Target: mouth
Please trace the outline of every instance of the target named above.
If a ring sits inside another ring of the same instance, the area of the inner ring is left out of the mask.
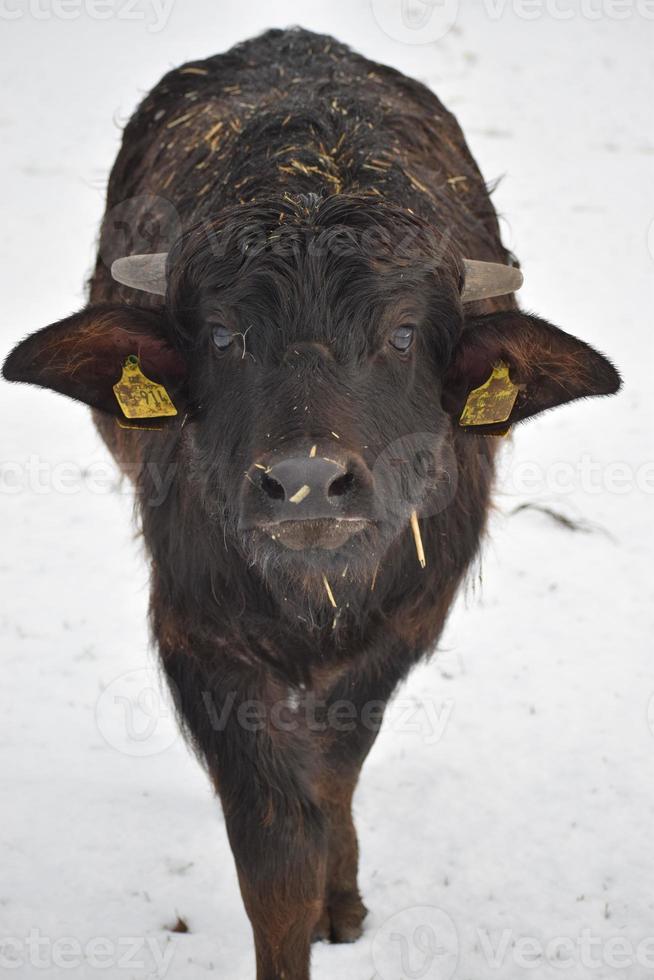
[[[357,518],[329,518],[323,519],[289,520],[263,525],[261,530],[285,547],[294,551],[317,549],[332,551],[342,546],[352,537],[370,526],[370,521]]]

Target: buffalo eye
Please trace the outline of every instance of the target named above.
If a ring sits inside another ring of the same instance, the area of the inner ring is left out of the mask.
[[[221,325],[217,325],[212,328],[212,339],[214,344],[218,350],[223,351],[227,350],[233,342],[234,336],[233,332],[226,327]]]
[[[389,344],[395,349],[400,352],[404,352],[408,351],[412,344],[414,339],[415,328],[412,326],[402,326],[393,331],[389,338]]]

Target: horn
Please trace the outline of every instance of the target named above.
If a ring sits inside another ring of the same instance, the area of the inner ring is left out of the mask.
[[[488,262],[464,259],[465,280],[461,296],[462,302],[470,302],[499,296],[519,290],[523,282],[523,275],[517,267]]]
[[[166,295],[166,262],[168,253],[154,253],[132,255],[116,259],[111,266],[111,275],[114,280],[124,285],[158,295]]]

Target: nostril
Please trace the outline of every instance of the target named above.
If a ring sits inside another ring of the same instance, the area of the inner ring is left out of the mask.
[[[354,473],[348,472],[332,481],[328,489],[328,496],[332,497],[337,496],[343,496],[350,492],[354,484]]]
[[[275,500],[284,500],[286,495],[283,485],[277,480],[266,473],[263,473],[261,477],[261,488],[268,497]]]

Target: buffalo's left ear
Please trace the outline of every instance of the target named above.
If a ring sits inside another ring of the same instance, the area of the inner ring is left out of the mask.
[[[119,418],[125,418],[112,387],[121,380],[123,367],[128,357],[135,356],[147,378],[164,387],[177,410],[181,408],[185,398],[186,367],[183,356],[169,344],[163,312],[125,305],[102,304],[88,307],[29,336],[15,347],[3,365],[3,376],[9,381],[29,383],[56,391]]]
[[[579,398],[613,394],[619,390],[621,383],[620,376],[609,360],[587,344],[538,317],[515,310],[481,316],[466,323],[444,380],[443,401],[444,408],[459,420],[471,393],[488,381],[497,365],[506,365],[510,380],[518,389],[509,417],[499,422],[471,426],[472,431],[489,432],[498,431],[540,412]]]

